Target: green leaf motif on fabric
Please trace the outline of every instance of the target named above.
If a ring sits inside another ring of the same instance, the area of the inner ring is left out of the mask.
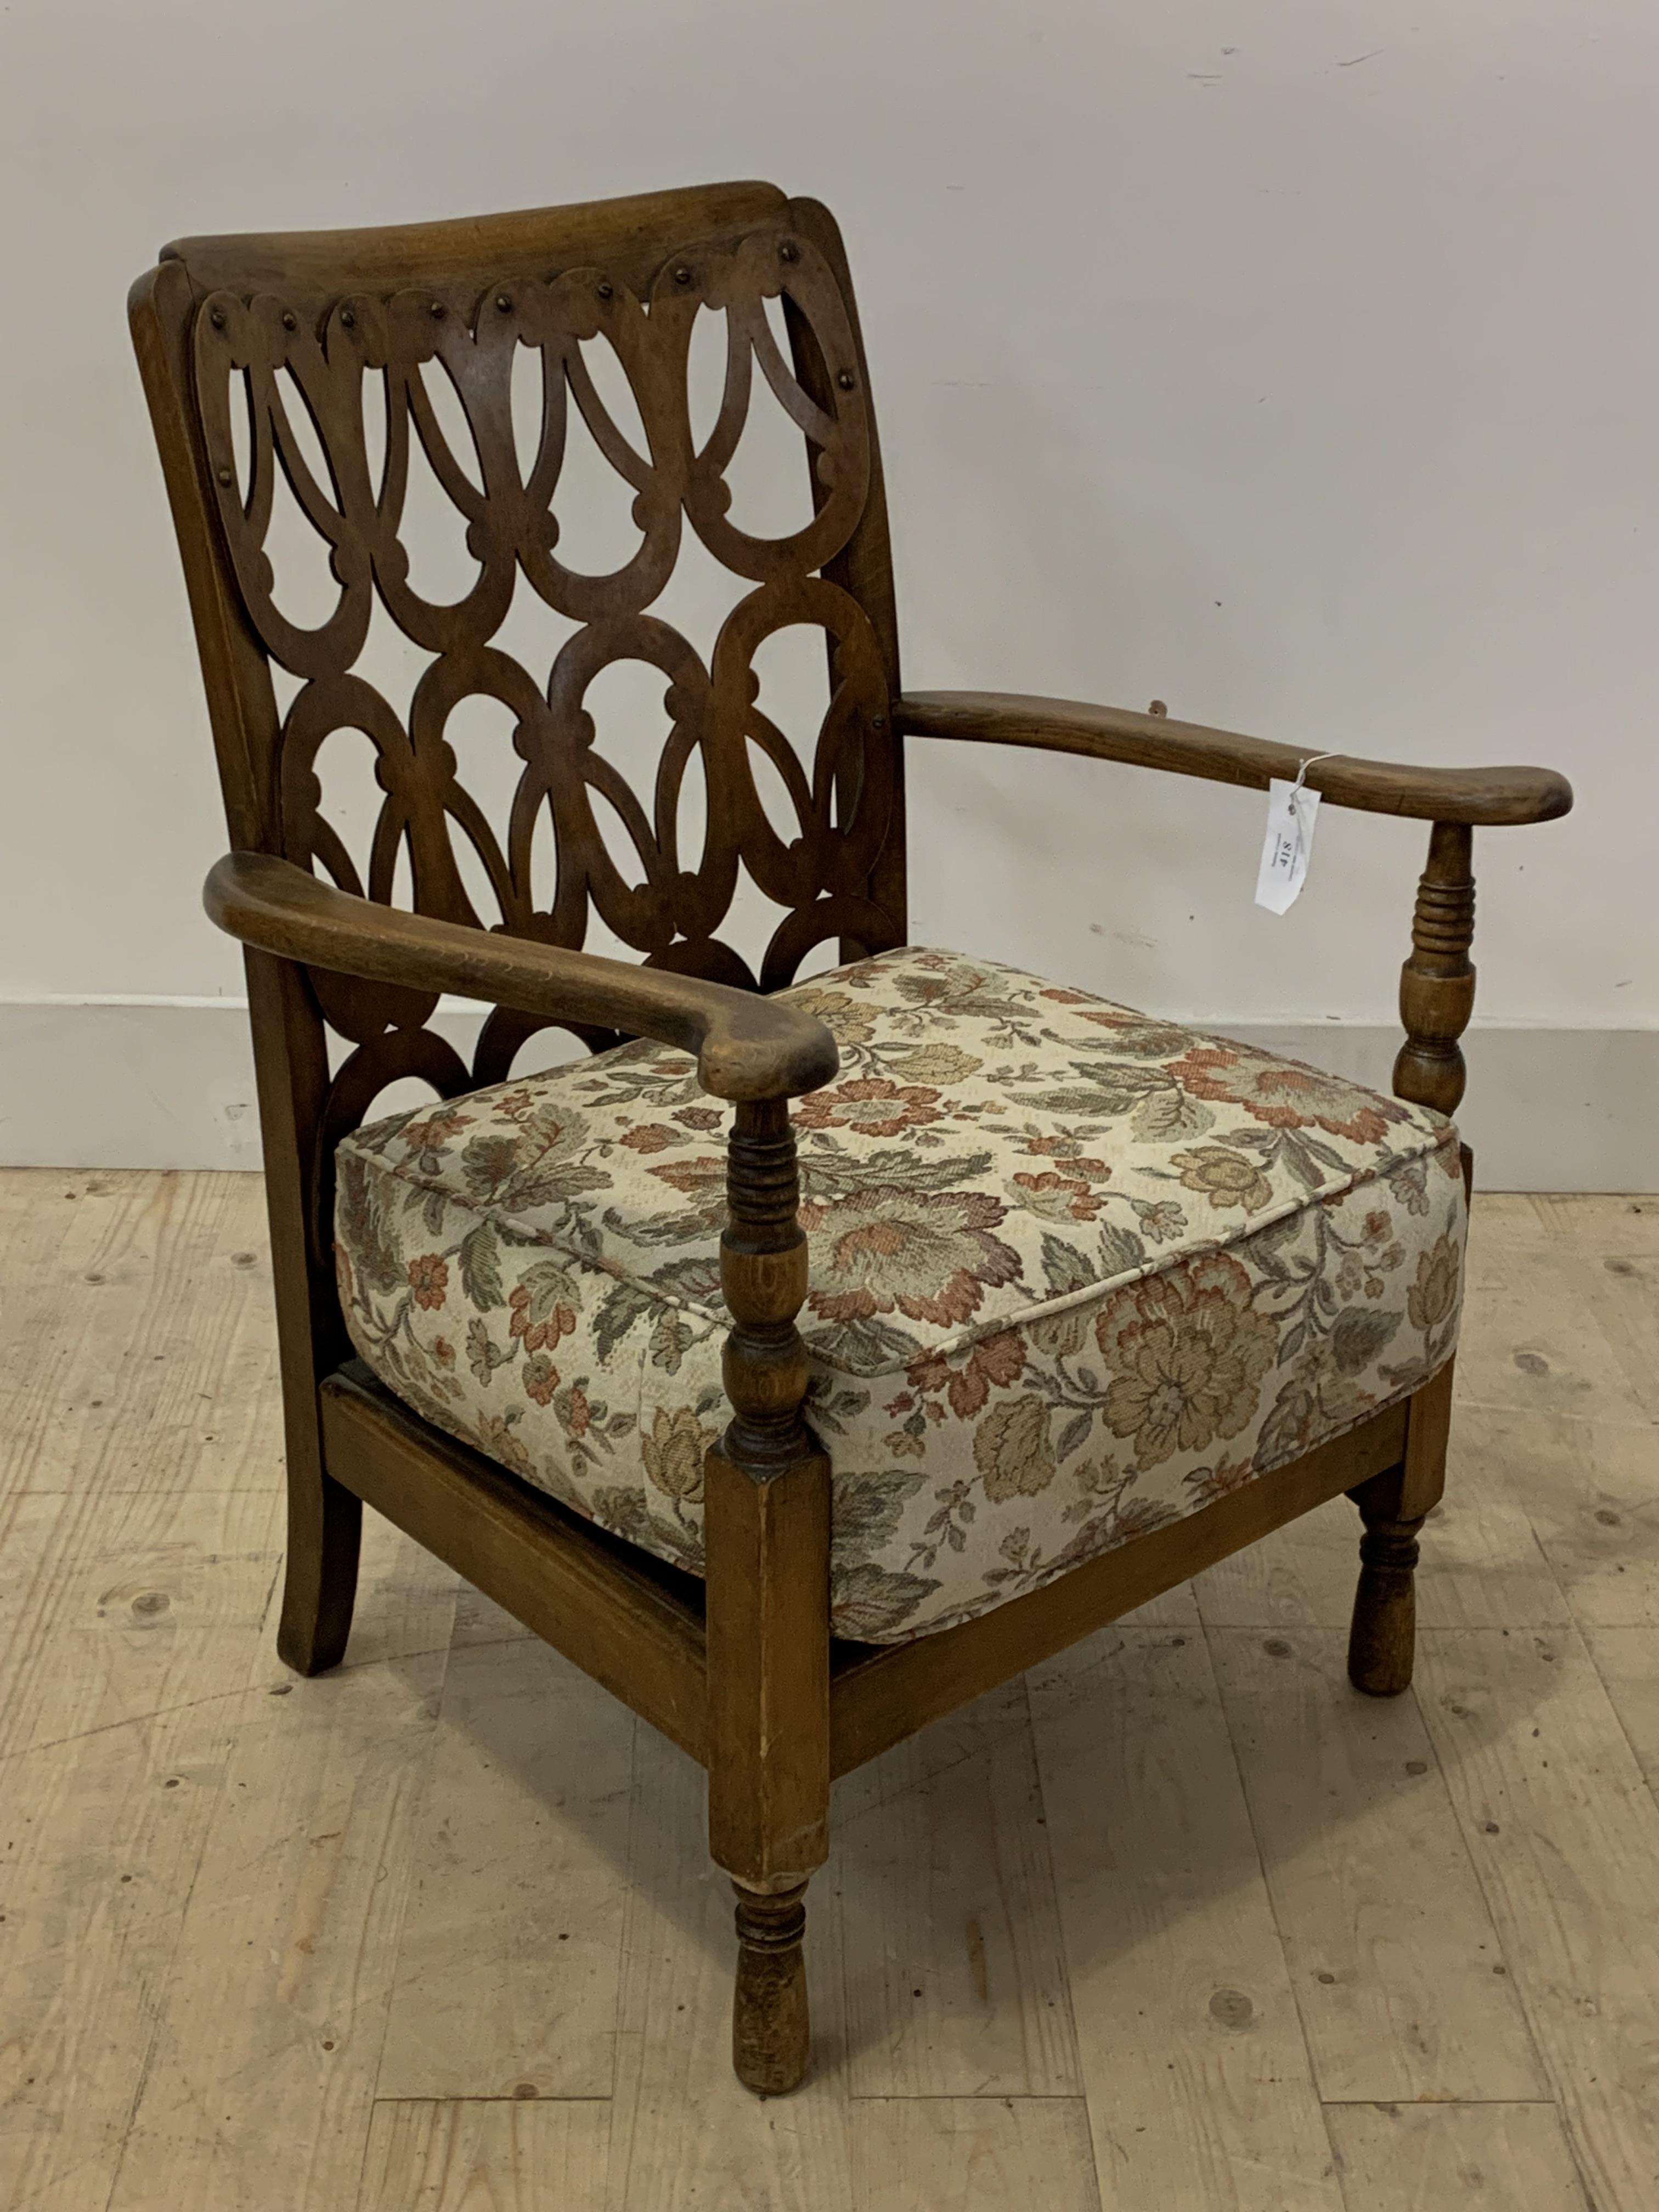
[[[1173,1086],[1148,1094],[1134,1107],[1130,1121],[1131,1133],[1139,1142],[1150,1144],[1170,1141],[1208,1133],[1216,1120],[1212,1109]]]
[[[1401,1316],[1371,1308],[1349,1307],[1338,1316],[1331,1334],[1331,1352],[1338,1371],[1346,1376],[1358,1375],[1373,1363],[1393,1340],[1401,1325]]]
[[[1144,1264],[1146,1255],[1145,1243],[1137,1233],[1120,1224],[1107,1223],[1101,1226],[1099,1240],[1103,1272],[1109,1276],[1131,1272]]]
[[[483,1220],[463,1238],[459,1256],[462,1289],[471,1304],[482,1312],[498,1307],[505,1301],[495,1231],[491,1222]]]
[[[469,1322],[467,1334],[467,1357],[469,1367],[481,1385],[487,1386],[496,1370],[512,1364],[516,1356],[517,1346],[501,1349],[492,1341],[483,1321],[475,1318]]]
[[[616,1283],[601,1302],[594,1319],[594,1336],[597,1355],[601,1363],[609,1363],[623,1337],[644,1316],[659,1310],[660,1301],[645,1285],[624,1280]]]
[[[870,1560],[862,1560],[831,1573],[831,1600],[839,1633],[854,1640],[878,1638],[900,1627],[940,1585],[938,1579],[921,1577],[908,1571],[886,1569]]]
[[[1041,1258],[1048,1291],[1056,1297],[1085,1288],[1099,1278],[1085,1254],[1048,1231],[1042,1235]]]
[[[670,1374],[678,1373],[685,1352],[696,1340],[696,1333],[677,1310],[670,1308],[660,1311],[652,1334],[649,1352],[650,1363]]]

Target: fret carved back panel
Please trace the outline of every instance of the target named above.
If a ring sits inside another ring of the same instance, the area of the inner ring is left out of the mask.
[[[727,187],[422,231],[187,241],[164,257],[154,292],[191,482],[173,454],[168,477],[193,595],[234,836],[316,869],[345,889],[445,919],[580,948],[594,918],[647,963],[770,990],[827,940],[852,954],[902,942],[904,927],[901,760],[890,711],[897,676],[884,498],[863,356],[838,234],[823,210],[761,187]],[[497,1012],[468,1070],[425,1026],[434,1002],[421,994],[311,971],[320,1015],[357,1049],[333,1080],[325,1120],[337,1136],[389,1080],[414,1072],[447,1092],[501,1077],[534,1024]],[[727,477],[752,406],[767,391],[802,436],[811,501],[800,527],[772,538],[737,526]],[[605,574],[562,559],[562,486],[576,420],[629,494],[637,548]],[[604,672],[626,660],[660,674],[667,726],[650,789],[634,789],[599,740],[587,696]],[[769,639],[798,624],[823,637],[829,706],[804,757],[761,708],[756,657]],[[424,466],[455,512],[477,577],[453,600],[424,594],[413,580],[406,514],[412,470]],[[503,818],[492,819],[463,775],[451,719],[476,698],[495,701],[511,720],[514,781]],[[325,810],[318,755],[340,730],[358,731],[373,748],[377,808],[365,850],[354,854]],[[270,558],[272,514],[290,498],[326,551],[331,604],[305,622],[287,605]],[[691,638],[654,610],[692,538],[738,586],[716,635]],[[725,324],[725,380],[710,428],[694,434],[687,377],[693,330],[702,314]],[[387,696],[362,665],[377,607],[427,659],[405,703]],[[502,628],[526,591],[562,622],[549,665],[527,665]],[[619,422],[588,366],[596,340],[624,375],[638,420]],[[680,850],[684,787],[700,771],[705,816],[699,855]],[[757,892],[773,917],[758,948],[729,942],[735,904],[751,913]],[[513,402],[528,368],[539,393],[532,432]],[[532,879],[532,851],[551,830],[550,884]],[[768,301],[782,304],[787,351],[768,319]],[[780,785],[794,817],[778,826]],[[617,823],[631,852],[617,866]]]

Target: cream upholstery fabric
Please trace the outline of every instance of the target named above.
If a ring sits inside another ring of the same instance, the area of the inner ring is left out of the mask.
[[[1454,1350],[1466,1216],[1455,1130],[1438,1115],[985,961],[908,948],[822,976],[786,994],[826,1020],[842,1053],[837,1082],[795,1104],[812,1285],[800,1322],[814,1367],[810,1413],[834,1461],[833,1620],[842,1636],[896,1641],[968,1618],[1271,1472],[1421,1384]],[[684,1568],[700,1570],[702,1455],[725,1423],[718,1263],[726,1109],[701,1092],[686,1055],[640,1043],[364,1128],[340,1146],[337,1248],[345,1316],[362,1357],[401,1399],[577,1511]]]

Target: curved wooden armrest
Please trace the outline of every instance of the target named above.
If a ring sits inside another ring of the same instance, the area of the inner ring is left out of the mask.
[[[1108,759],[1263,789],[1273,778],[1291,780],[1318,747],[1302,748],[1127,710],[1037,696],[971,692],[905,694],[897,702],[898,728],[906,734],[1035,747]],[[1523,766],[1453,769],[1370,761],[1337,755],[1309,768],[1304,781],[1330,804],[1370,811],[1471,825],[1516,825],[1555,819],[1571,811],[1573,793],[1566,779],[1553,770]]]
[[[423,990],[450,992],[554,1019],[605,1024],[693,1053],[704,1089],[734,1101],[784,1098],[812,1091],[831,1079],[839,1064],[834,1039],[820,1022],[778,1001],[724,985],[405,913],[342,891],[289,862],[271,855],[239,851],[220,860],[206,878],[204,896],[208,915],[226,932],[261,951],[323,969]]]

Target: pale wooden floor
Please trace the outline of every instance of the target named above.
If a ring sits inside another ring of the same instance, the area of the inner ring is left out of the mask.
[[[838,1789],[836,1856],[811,1892],[818,2069],[796,2098],[761,2105],[728,2075],[729,1912],[703,1854],[698,1770],[382,1522],[373,1523],[349,1665],[309,1684],[285,1674],[270,1644],[282,1530],[278,1413],[260,1187],[252,1176],[0,1176],[5,1458],[0,1479],[0,2200],[13,2212],[667,2212],[676,2207],[1267,2212],[1650,2212],[1659,2195],[1659,1200],[1487,1199],[1479,1202],[1449,1502],[1426,1531],[1417,1691],[1384,1707],[1351,1694],[1341,1666],[1356,1528],[1342,1501],[894,1753]]]

